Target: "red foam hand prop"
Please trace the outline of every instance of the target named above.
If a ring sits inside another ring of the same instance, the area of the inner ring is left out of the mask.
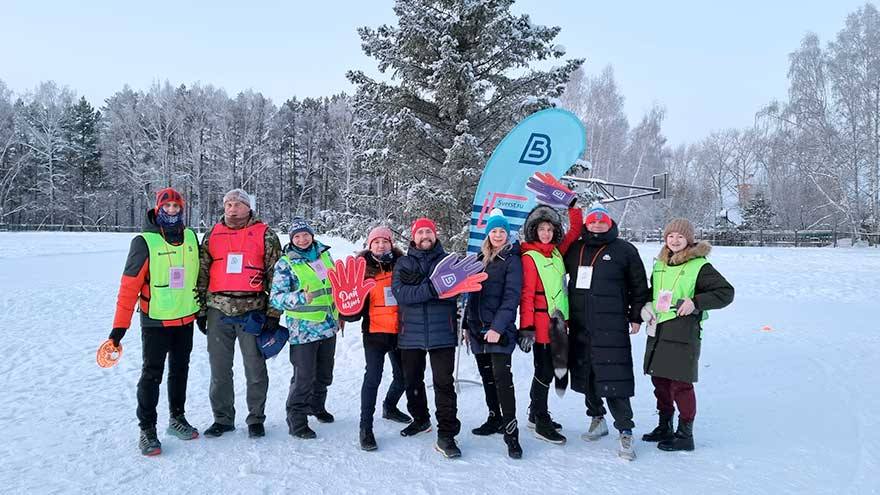
[[[441,299],[445,299],[450,298],[462,293],[479,292],[482,288],[481,282],[485,281],[488,277],[488,273],[482,272],[468,276],[465,280],[455,286],[450,290],[438,296]]]
[[[373,279],[364,279],[366,260],[362,257],[347,256],[344,262],[336,259],[334,268],[328,270],[328,276],[331,283],[333,296],[337,309],[341,315],[350,316],[361,312],[367,296],[376,283]]]

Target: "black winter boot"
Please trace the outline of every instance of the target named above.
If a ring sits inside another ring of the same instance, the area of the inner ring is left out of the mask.
[[[535,436],[540,439],[555,444],[565,444],[567,439],[556,429],[551,421],[543,421],[539,420],[536,425],[535,432]]]
[[[504,440],[508,448],[508,456],[513,459],[521,459],[523,452],[520,444],[518,440],[518,425],[515,419],[507,423],[507,425],[503,427],[504,436]]]
[[[334,416],[330,413],[325,410],[327,409],[322,409],[318,410],[314,409],[309,413],[310,416],[314,416],[318,422],[323,423],[333,423],[335,420]]]
[[[494,411],[490,411],[487,420],[479,427],[472,430],[472,434],[480,436],[488,436],[493,434],[502,432],[504,424],[500,414]]]
[[[161,444],[158,439],[155,427],[148,427],[141,430],[138,445],[142,455],[149,456],[155,456],[161,454]]]
[[[365,451],[372,451],[377,450],[377,446],[375,438],[373,432],[371,428],[367,428],[361,427],[359,437],[360,445],[361,449]]]
[[[383,413],[382,415],[383,419],[387,419],[396,422],[404,424],[408,424],[412,422],[412,418],[408,415],[399,410],[396,406],[389,406],[385,405],[387,406],[383,406]]]
[[[684,421],[680,419],[679,421],[678,428],[672,439],[660,442],[658,448],[665,451],[694,451],[693,430],[693,421]]]
[[[233,425],[227,425],[215,422],[203,432],[206,437],[214,437],[214,438],[222,436],[224,433],[234,431],[235,429]]]
[[[414,436],[424,432],[428,432],[431,431],[432,425],[429,419],[427,420],[414,420],[406,427],[400,432],[401,436],[408,437]]]
[[[458,458],[462,455],[460,450],[455,441],[454,437],[438,437],[437,441],[435,445],[435,449],[447,458]]]
[[[660,442],[670,440],[672,440],[674,435],[673,424],[673,419],[671,415],[667,416],[661,414],[659,418],[659,425],[652,431],[643,435],[641,440],[648,442]]]

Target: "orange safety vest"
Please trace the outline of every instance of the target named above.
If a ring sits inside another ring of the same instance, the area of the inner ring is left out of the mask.
[[[234,230],[219,222],[213,227],[208,244],[208,249],[213,261],[210,268],[209,292],[260,292],[264,290],[264,275],[265,233],[269,226],[263,223],[257,223],[241,229]],[[227,273],[227,258],[229,254],[239,254],[243,256],[240,273]]]
[[[386,333],[397,334],[399,330],[398,311],[398,307],[395,301],[386,301],[386,293],[390,295],[392,279],[392,272],[381,272],[375,276],[376,285],[371,289],[369,297],[369,307],[368,309],[370,324],[368,331],[371,333]],[[392,305],[387,305],[387,303],[392,303]]]

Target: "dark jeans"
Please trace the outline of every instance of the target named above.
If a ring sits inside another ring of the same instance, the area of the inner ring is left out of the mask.
[[[516,401],[511,366],[511,355],[504,353],[479,353],[475,355],[482,381],[487,405],[490,412],[494,413],[496,417],[501,418],[505,425],[516,419]]]
[[[694,388],[692,383],[679,381],[660,377],[652,377],[652,382],[655,388],[654,393],[657,400],[657,408],[661,416],[673,418],[676,404],[678,407],[680,420],[687,421],[693,421],[696,414],[696,401]]]
[[[293,374],[286,404],[287,416],[287,421],[291,434],[307,425],[307,415],[313,411],[317,412],[324,411],[327,394],[327,388],[332,384],[336,342],[336,335],[330,338],[314,342],[290,346],[290,360],[293,366]]]
[[[383,374],[385,355],[387,354],[391,363],[392,375],[392,380],[383,403],[384,407],[396,407],[405,390],[400,354],[400,350],[389,350],[383,347],[377,347],[364,343],[365,359],[365,370],[361,392],[361,405],[360,428],[372,428],[378,390]]]
[[[401,349],[401,359],[406,385],[407,407],[415,422],[430,421],[430,415],[428,409],[424,377],[426,366],[426,357],[430,356],[439,437],[452,438],[460,432],[461,425],[457,417],[457,397],[454,386],[454,375],[455,347],[448,347],[427,351],[419,349]]]
[[[166,353],[168,357],[168,377],[167,388],[170,416],[184,415],[189,362],[193,344],[193,324],[186,325],[174,327],[146,327],[141,329],[143,363],[141,375],[137,387],[137,398],[138,402],[137,413],[140,428],[156,427],[157,409],[162,379],[164,373]]]
[[[534,374],[530,391],[530,407],[529,412],[534,418],[535,422],[549,422],[551,418],[548,412],[548,394],[550,385],[554,375],[554,371],[552,359],[552,351],[549,344],[539,344],[535,343],[532,348],[534,363]]]
[[[633,413],[629,397],[607,397],[605,399],[614,421],[614,428],[619,431],[628,430],[632,430],[635,426],[633,419]],[[587,410],[587,415],[591,417],[597,417],[604,416],[607,412],[602,398],[598,396],[596,389],[595,378],[595,373],[590,369],[587,383],[588,387],[585,397],[585,402]]]

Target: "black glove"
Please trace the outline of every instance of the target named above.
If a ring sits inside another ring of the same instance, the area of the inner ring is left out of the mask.
[[[263,330],[268,331],[274,331],[278,329],[280,325],[280,317],[267,316],[266,321],[263,326]]]
[[[532,347],[535,342],[535,331],[534,327],[527,327],[519,329],[517,336],[517,343],[522,351],[528,353],[530,352]]]
[[[196,323],[199,330],[200,331],[205,335],[207,335],[207,320],[206,316],[198,316],[196,319]]]
[[[121,340],[124,336],[127,330],[126,328],[113,328],[108,338],[113,342],[114,346],[119,347]]]
[[[423,281],[425,277],[421,273],[417,272],[410,272],[405,270],[401,270],[399,277],[402,283],[409,285],[418,285]]]

